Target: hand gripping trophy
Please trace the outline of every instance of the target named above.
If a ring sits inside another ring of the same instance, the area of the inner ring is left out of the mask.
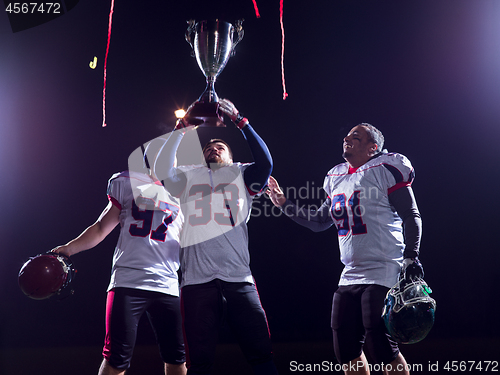
[[[235,47],[241,40],[244,34],[242,24],[243,20],[236,21],[234,26],[230,23],[218,20],[202,21],[196,23],[194,20],[190,20],[188,28],[185,35],[186,40],[191,46],[193,50],[192,55],[196,57],[198,65],[202,71],[206,78],[207,83],[206,88],[190,112],[196,123],[202,126],[225,126],[218,116],[219,98],[215,91],[214,85],[216,80],[226,65],[229,59],[235,52]]]

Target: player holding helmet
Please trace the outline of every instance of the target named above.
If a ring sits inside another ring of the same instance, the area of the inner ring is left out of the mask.
[[[400,154],[382,151],[384,140],[381,132],[370,124],[363,123],[354,127],[343,140],[343,156],[346,162],[331,169],[325,178],[324,187],[328,197],[321,207],[316,211],[299,210],[291,201],[287,200],[275,179],[270,178],[268,193],[273,203],[296,222],[315,231],[325,230],[335,224],[338,234],[341,260],[345,266],[340,278],[339,287],[333,296],[332,315],[332,325],[335,355],[340,363],[345,366],[347,375],[353,367],[361,374],[369,374],[369,367],[364,351],[378,364],[386,364],[386,373],[397,374],[408,374],[406,362],[398,348],[397,342],[388,335],[381,315],[388,290],[395,285],[402,269],[408,279],[423,277],[423,268],[418,260],[421,232],[421,219],[411,187],[414,171],[408,159]]]
[[[139,320],[145,311],[156,334],[162,360],[165,362],[165,375],[181,375],[186,373],[177,271],[179,267],[179,235],[183,220],[177,200],[171,196],[158,181],[146,174],[127,171],[113,175],[108,184],[108,204],[96,222],[85,230],[82,234],[65,245],[57,247],[51,251],[69,256],[94,247],[99,243],[120,223],[120,235],[114,253],[111,279],[108,289],[106,312],[106,332],[102,363],[98,375],[113,375],[124,374],[129,367],[135,343]]]

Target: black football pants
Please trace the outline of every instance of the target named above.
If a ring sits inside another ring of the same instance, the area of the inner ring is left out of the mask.
[[[272,358],[271,341],[266,316],[261,304],[257,290],[255,285],[246,282],[240,283],[225,282],[217,279],[207,283],[182,287],[181,296],[181,302],[183,311],[188,371],[189,375],[200,374],[210,374],[213,366],[218,336],[222,324],[227,323],[239,344],[247,360],[254,369],[255,374],[277,374]]]

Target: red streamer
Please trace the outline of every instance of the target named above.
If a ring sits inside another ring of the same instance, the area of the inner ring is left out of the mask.
[[[103,120],[102,127],[106,127],[106,122],[105,103],[106,81],[106,76],[107,62],[109,50],[110,40],[111,35],[112,17],[114,9],[114,0],[111,0],[111,7],[109,15],[108,34],[107,45],[104,64],[104,73],[103,94]]]
[[[257,0],[252,0],[253,2],[254,7],[256,15],[256,18],[260,18],[260,16],[256,1]]]
[[[283,94],[283,100],[287,99],[288,94],[286,91],[285,81],[284,70],[284,40],[285,38],[283,20],[283,0],[280,0],[280,21],[282,36],[282,41],[281,62],[282,78]]]

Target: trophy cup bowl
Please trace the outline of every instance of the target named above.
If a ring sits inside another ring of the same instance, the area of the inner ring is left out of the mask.
[[[234,53],[234,48],[241,40],[243,36],[242,20],[236,21],[235,26],[230,23],[218,20],[205,20],[196,23],[194,20],[190,20],[188,28],[185,35],[186,41],[191,45],[192,53],[196,58],[198,65],[205,76],[207,85],[204,91],[190,112],[190,116],[199,120],[194,122],[204,121],[200,126],[225,126],[218,112],[218,103],[219,99],[214,87],[215,81],[226,65],[229,59]]]

